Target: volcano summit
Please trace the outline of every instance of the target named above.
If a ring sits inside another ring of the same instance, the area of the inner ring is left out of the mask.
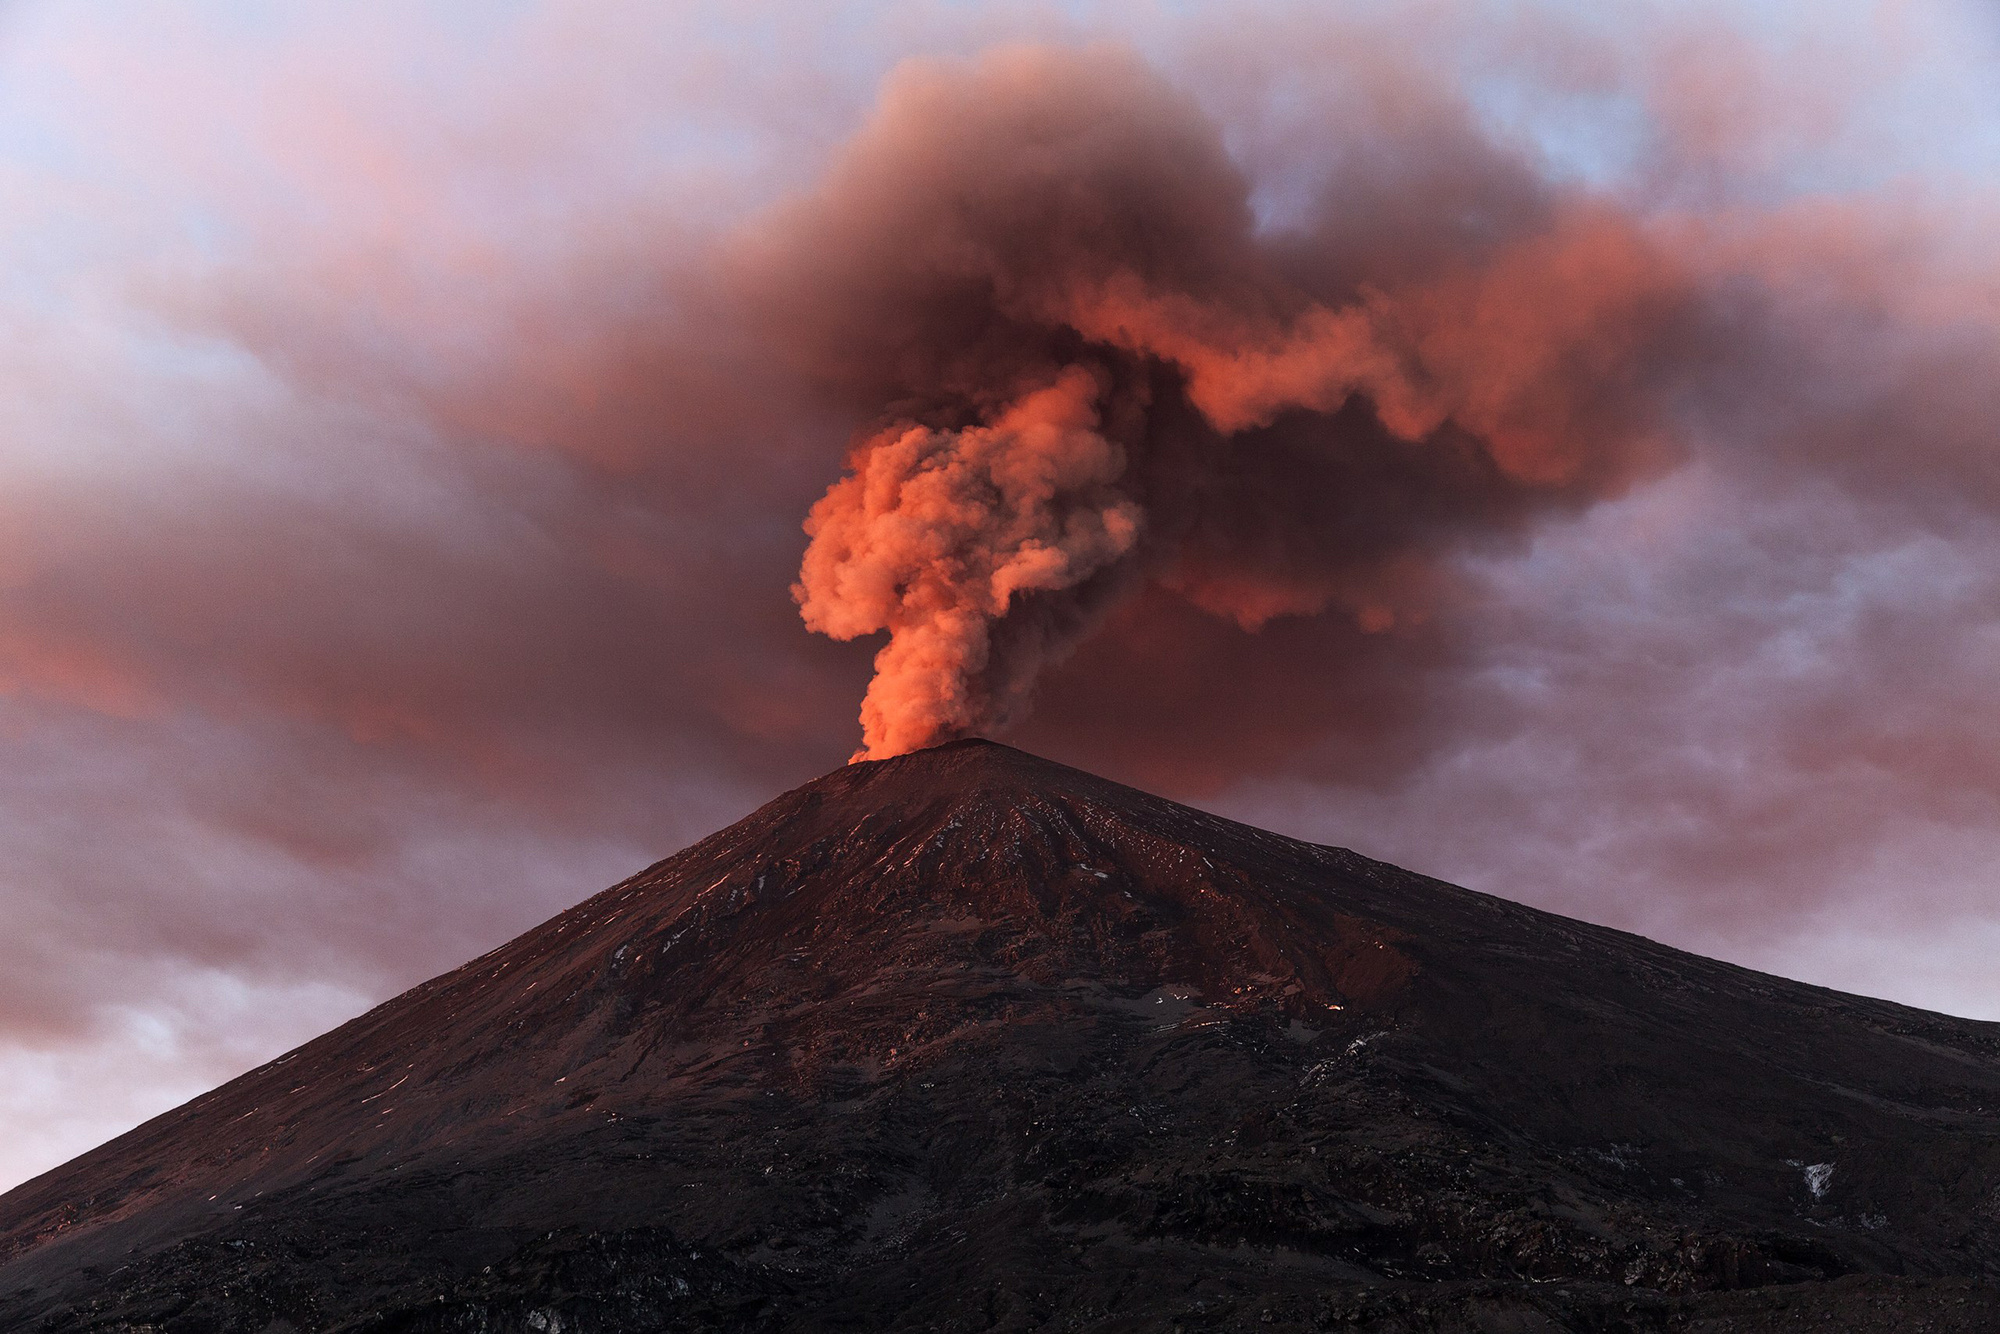
[[[963,742],[831,773],[516,940],[0,1198],[0,1329],[47,1332],[854,1330],[1982,1330],[2000,1323],[2000,1028],[1786,982],[1212,817],[988,742]]]

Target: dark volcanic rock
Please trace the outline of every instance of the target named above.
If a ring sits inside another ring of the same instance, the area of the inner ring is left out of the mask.
[[[1234,824],[988,743],[964,743],[831,774],[499,949],[1,1198],[0,1330],[169,1332],[811,1330],[1987,1330],[2000,1328],[2000,1029],[1774,979]]]

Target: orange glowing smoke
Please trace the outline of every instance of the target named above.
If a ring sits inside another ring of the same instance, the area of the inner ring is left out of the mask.
[[[1113,488],[1126,467],[1122,449],[1099,433],[1096,401],[1102,387],[1088,371],[1073,367],[1052,386],[1026,394],[988,426],[941,432],[913,425],[891,428],[862,443],[849,474],[815,505],[805,526],[812,539],[794,593],[809,628],[843,640],[887,629],[892,637],[875,659],[876,674],[863,704],[864,756],[882,758],[1005,720],[1017,699],[989,681],[990,629],[1022,595],[1070,589],[1130,552],[1139,538],[1143,512]]]

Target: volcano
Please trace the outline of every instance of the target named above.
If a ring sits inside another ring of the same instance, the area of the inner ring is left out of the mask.
[[[1986,1330],[2000,1327],[2000,1029],[1764,976],[1207,815],[989,742],[963,742],[831,773],[495,950],[0,1198],[0,1330],[48,1332],[518,1331],[1427,1330]]]

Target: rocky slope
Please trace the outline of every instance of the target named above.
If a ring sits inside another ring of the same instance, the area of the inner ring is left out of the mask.
[[[489,954],[0,1198],[0,1330],[82,1332],[841,1330],[1986,1330],[2000,1327],[2000,1029],[1770,978],[1231,823],[987,742],[968,742],[832,773]]]

